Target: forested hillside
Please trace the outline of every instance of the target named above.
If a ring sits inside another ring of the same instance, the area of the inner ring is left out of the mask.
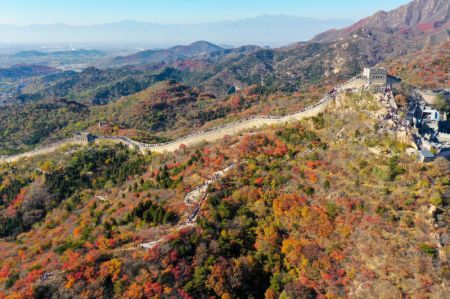
[[[85,129],[87,127],[83,124],[83,119],[87,119],[90,111],[87,107],[76,102],[58,101],[40,101],[21,105],[16,105],[0,108],[0,155],[7,155],[32,149],[37,145],[42,143],[56,141],[71,136],[73,132]]]
[[[26,86],[19,97],[20,101],[25,101],[29,98],[35,101],[40,99],[59,98],[66,98],[70,100],[75,100],[90,105],[99,105],[108,103],[113,100],[138,92],[158,82],[166,80],[180,80],[180,73],[173,69],[135,69],[131,68],[111,69],[104,70],[93,67],[89,67],[79,73],[73,72],[65,72],[60,74],[45,76],[36,80]]]
[[[378,298],[421,296],[445,297],[446,268],[433,234],[436,228],[430,223],[435,215],[427,212],[431,205],[441,214],[449,205],[449,163],[443,159],[423,166],[404,153],[405,146],[379,130],[378,121],[370,116],[381,107],[370,94],[344,96],[322,116],[283,127],[268,128],[243,136],[232,136],[216,144],[206,144],[190,149],[182,148],[174,153],[144,156],[118,146],[106,145],[83,149],[72,157],[62,153],[39,157],[16,164],[1,165],[1,217],[3,226],[1,246],[3,257],[0,263],[0,293],[13,296],[58,297],[64,296],[133,298],[152,297],[202,298],[217,297],[315,298],[321,296],[336,298],[355,297]],[[209,186],[196,225],[179,226],[194,207],[186,206],[184,196],[214,173],[232,162],[237,166]],[[158,240],[148,250],[135,245]]]
[[[398,59],[390,60],[387,61],[382,64],[388,68],[390,74],[400,77],[403,81],[425,89],[441,88],[450,86],[450,42],[448,42],[440,45],[426,48],[421,51],[412,53]]]
[[[88,131],[95,134],[127,136],[136,140],[151,143],[155,143],[180,137],[188,134],[195,130],[208,128],[238,120],[255,114],[272,115],[282,115],[294,112],[315,102],[331,87],[326,85],[320,86],[312,86],[301,93],[277,93],[268,95],[259,87],[255,85],[218,99],[214,95],[202,92],[200,88],[194,88],[171,81],[165,81],[156,84],[140,92],[119,99],[104,105],[86,105],[77,101],[61,100],[38,100],[0,108],[0,155],[7,155],[29,150],[39,145],[45,145],[71,136],[75,133],[82,131]]]

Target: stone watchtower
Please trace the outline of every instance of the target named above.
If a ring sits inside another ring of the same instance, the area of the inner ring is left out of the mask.
[[[367,79],[368,83],[368,86],[378,86],[387,85],[387,73],[386,69],[382,68],[364,68],[363,75],[362,77]]]

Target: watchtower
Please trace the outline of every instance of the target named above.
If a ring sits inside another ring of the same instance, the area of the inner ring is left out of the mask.
[[[380,86],[387,85],[387,73],[386,69],[382,68],[364,68],[363,73],[363,78],[366,78],[368,82],[368,86]]]

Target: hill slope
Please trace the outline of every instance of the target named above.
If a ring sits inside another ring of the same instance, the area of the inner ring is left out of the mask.
[[[402,78],[403,81],[425,89],[444,88],[450,86],[450,41],[443,44],[425,48],[420,51],[411,53],[400,58],[386,61],[381,64],[387,68],[390,74]]]
[[[277,298],[354,297],[359,298],[444,297],[448,290],[446,286],[445,248],[440,248],[436,236],[448,234],[448,228],[437,218],[445,220],[450,194],[448,161],[438,160],[432,164],[422,165],[404,153],[405,145],[378,130],[377,119],[372,118],[381,108],[375,97],[367,93],[343,97],[322,116],[299,123],[256,131],[243,137],[231,136],[216,144],[205,144],[193,149],[181,149],[173,153],[145,156],[120,146],[105,145],[82,149],[70,155],[61,153],[0,167],[0,226],[2,257],[0,261],[0,295],[32,297],[48,296],[137,298],[159,296],[190,298],[231,297]],[[209,184],[204,202],[196,208],[201,199],[194,196],[191,203],[184,197],[211,177],[215,178]],[[197,221],[189,225],[181,224],[197,210]],[[380,155],[371,152],[375,147]]]
[[[18,79],[32,77],[37,76],[41,76],[59,72],[59,70],[51,67],[36,65],[25,65],[17,65],[6,68],[0,68],[0,79]]]
[[[447,31],[450,27],[450,3],[446,0],[415,0],[409,3],[389,12],[381,11],[356,23],[349,27],[339,30],[332,30],[318,35],[312,40],[322,42],[333,41],[350,36],[361,31],[367,33],[374,31],[378,34],[384,33],[399,38],[413,40],[420,40],[423,42],[440,42],[448,38],[448,33]]]

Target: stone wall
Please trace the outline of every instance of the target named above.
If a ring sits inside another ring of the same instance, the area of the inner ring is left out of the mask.
[[[69,138],[52,144],[47,146],[37,148],[31,151],[15,155],[0,158],[0,163],[3,162],[12,162],[17,161],[24,158],[28,158],[36,156],[48,154],[57,150],[65,146],[78,144],[81,145],[88,145],[88,140],[86,139],[87,140],[80,139],[73,137],[74,138]]]
[[[317,103],[298,112],[284,117],[258,116],[248,118],[237,122],[211,129],[194,133],[170,142],[158,144],[147,144],[134,141],[127,137],[117,136],[99,136],[94,139],[94,143],[110,142],[123,144],[131,148],[138,148],[142,153],[153,152],[169,152],[179,149],[180,145],[191,146],[203,142],[211,142],[222,138],[228,135],[233,135],[241,131],[266,125],[277,125],[310,117],[315,116],[324,111],[333,98],[327,96]],[[21,154],[0,158],[0,162],[12,162],[17,161],[23,158],[27,158],[50,153],[64,146],[73,144],[88,145],[90,141],[89,135],[85,134],[80,134],[71,138]]]

